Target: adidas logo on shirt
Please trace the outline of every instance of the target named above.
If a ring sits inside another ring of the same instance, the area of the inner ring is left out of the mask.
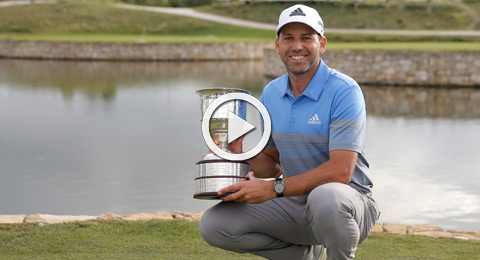
[[[312,118],[311,117],[307,123],[309,124],[320,125],[321,123],[321,121],[319,119],[317,114],[315,114]]]
[[[306,16],[304,12],[300,9],[302,8],[298,8],[296,9],[289,15],[290,17],[295,16]]]

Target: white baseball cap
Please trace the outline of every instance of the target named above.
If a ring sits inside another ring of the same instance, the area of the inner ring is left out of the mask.
[[[324,25],[322,20],[318,12],[314,9],[304,5],[298,4],[284,10],[280,15],[278,25],[276,31],[277,36],[282,27],[289,23],[297,22],[305,24],[309,26],[313,29],[323,37],[324,35]]]

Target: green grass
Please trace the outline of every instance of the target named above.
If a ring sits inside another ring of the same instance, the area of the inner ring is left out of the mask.
[[[274,32],[262,30],[225,25],[207,21],[172,15],[141,11],[113,8],[107,3],[87,1],[87,5],[80,2],[72,2],[49,5],[41,4],[0,8],[0,33],[3,39],[9,38],[18,39],[18,35],[25,35],[25,38],[38,39],[64,39],[63,34],[72,39],[81,39],[86,35],[94,41],[135,41],[142,36],[146,41],[154,41],[168,39],[165,41],[183,41],[193,39],[197,41],[235,41],[242,39],[249,41],[262,41],[274,37]]]
[[[99,222],[94,221],[77,223],[40,226],[32,224],[12,225],[0,225],[0,259],[7,259],[170,259],[174,260],[183,259],[199,259],[214,260],[237,259],[261,259],[252,255],[246,254],[237,254],[212,247],[205,243],[198,232],[198,223],[174,221],[125,222],[121,221]],[[433,239],[425,237],[388,235],[384,234],[371,234],[369,238],[360,245],[355,259],[359,260],[392,259],[412,260],[423,259],[467,259],[471,260],[480,259],[480,242],[449,239]]]
[[[330,50],[392,50],[396,51],[400,50],[413,51],[480,51],[480,44],[473,42],[356,42],[331,42],[327,44],[327,51]]]
[[[273,47],[273,37],[259,38],[247,38],[225,37],[201,36],[159,35],[148,35],[144,37],[140,35],[132,35],[114,34],[108,35],[86,34],[28,34],[24,35],[20,34],[0,34],[0,39],[6,40],[29,41],[57,41],[82,42],[86,41],[91,42],[118,42],[141,43],[177,43],[181,42],[202,43],[221,42],[234,42],[245,41],[254,42],[258,41],[263,42],[271,42]],[[480,44],[475,42],[343,42],[336,40],[329,40],[327,46],[327,50],[387,50],[426,51],[480,51]]]
[[[53,41],[129,42],[158,42],[163,43],[186,42],[273,42],[275,35],[273,31],[225,25],[186,17],[149,12],[112,8],[109,0],[83,2],[78,0],[51,5],[39,4],[0,8],[0,40]],[[398,15],[405,15],[413,13],[415,17],[401,18],[418,25],[420,19],[426,19],[437,27],[432,29],[442,29],[463,28],[466,24],[458,21],[450,15],[463,16],[461,9],[448,9],[451,4],[435,9],[432,16],[420,13],[425,12],[422,8],[413,6],[400,8],[397,1],[393,1],[392,7],[386,10],[370,3],[356,10],[348,2],[344,4],[322,3],[313,4],[316,8],[325,12],[324,19],[328,27],[356,27],[359,21],[381,23],[365,27],[390,28],[388,23]],[[379,35],[327,34],[330,49],[347,48],[352,49],[419,50],[479,50],[475,43],[480,41],[480,37],[413,36]],[[221,8],[217,5],[202,7],[198,9],[240,18],[275,23],[281,10],[289,4],[274,4],[257,3],[248,5],[234,5]],[[346,20],[346,24],[336,24],[335,19]],[[457,42],[469,42],[474,44],[457,44]],[[411,26],[407,24],[406,29],[416,28]],[[469,4],[476,6],[477,2]],[[421,45],[416,42],[426,42]],[[388,14],[391,10],[395,13]],[[443,42],[438,44],[433,42]]]
[[[131,34],[87,34],[83,33],[79,34],[32,34],[10,33],[0,34],[0,40],[31,41],[51,41],[74,42],[118,42],[141,43],[197,43],[228,42],[273,42],[274,36],[261,38],[261,37],[237,36],[217,35],[213,34],[205,35],[153,35]]]
[[[305,1],[306,4],[315,8],[320,14],[325,24],[326,28],[379,29],[442,30],[462,30],[466,29],[472,20],[471,16],[452,2],[444,1],[437,3],[430,13],[427,13],[425,3],[411,3],[409,4],[405,1],[400,1],[390,0],[391,5],[386,9],[380,1],[364,1],[356,9],[353,2],[346,0],[339,2],[321,2],[309,3]],[[218,5],[205,6],[196,8],[196,10],[255,21],[277,24],[278,20],[278,16],[282,10],[292,5],[292,3],[286,2],[284,3],[253,3],[249,5],[237,4],[232,4],[228,6]]]
[[[205,243],[198,232],[198,223],[191,223],[175,221],[125,222],[115,221],[113,222],[87,222],[68,224],[57,224],[40,227],[36,225],[22,225],[0,226],[0,259],[141,259],[204,259],[208,260],[221,259],[253,259],[251,255],[239,255],[211,247]]]
[[[480,260],[480,242],[470,241],[466,241],[451,239],[439,239],[417,236],[404,236],[385,234],[377,234],[373,233],[360,245],[355,258],[357,260],[365,259],[366,260],[418,260],[422,259],[437,260]]]

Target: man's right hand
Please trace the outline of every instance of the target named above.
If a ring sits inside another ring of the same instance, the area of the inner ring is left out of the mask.
[[[229,151],[236,154],[239,154],[243,152],[243,141],[246,135],[243,135],[235,140],[235,141],[229,144],[228,147]],[[216,145],[220,148],[222,148],[219,140],[219,136],[220,135],[216,134],[213,136],[213,140]],[[209,153],[213,153],[213,151],[209,149]],[[202,158],[206,156],[207,155],[203,155]]]
[[[237,154],[239,154],[243,152],[243,141],[246,135],[244,135],[238,138],[233,142],[228,145],[228,148],[230,152]]]

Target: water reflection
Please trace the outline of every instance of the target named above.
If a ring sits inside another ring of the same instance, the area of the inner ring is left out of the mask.
[[[124,214],[164,210],[173,211],[177,210],[190,211],[205,209],[214,202],[192,200],[194,166],[206,149],[200,130],[200,105],[195,90],[212,87],[232,87],[249,89],[258,97],[264,85],[261,62],[149,63],[0,60],[0,185],[0,214],[37,213],[66,214],[99,214],[108,211]],[[468,89],[447,89],[362,86],[366,98],[368,111],[367,150],[375,185],[374,195],[382,210],[381,222],[414,224],[423,223],[458,229],[480,230],[480,165],[478,161],[480,141],[477,137],[480,130],[480,90]]]
[[[71,61],[39,61],[17,60],[0,60],[0,78],[2,82],[31,89],[46,90],[51,89],[60,91],[65,99],[72,99],[75,93],[82,93],[93,99],[102,98],[107,101],[114,98],[118,88],[143,88],[147,86],[154,87],[158,84],[172,83],[180,85],[187,81],[193,81],[213,87],[232,87],[248,89],[254,92],[259,92],[263,87],[262,75],[263,71],[262,63],[249,61],[241,62],[197,62],[193,63],[171,62],[93,62]]]
[[[371,171],[374,177],[374,196],[382,208],[382,220],[397,223],[415,224],[422,223],[442,226],[446,228],[458,228],[480,230],[480,191],[476,188],[480,186],[480,162],[476,159],[479,155],[478,149],[480,141],[476,136],[480,129],[480,120],[415,118],[397,117],[388,118],[373,116],[369,116],[367,127],[367,143],[366,152],[371,164]]]
[[[433,88],[411,87],[389,87],[367,86],[362,86],[366,101],[368,114],[385,117],[409,116],[413,117],[444,118],[480,118],[480,91],[470,88]]]

